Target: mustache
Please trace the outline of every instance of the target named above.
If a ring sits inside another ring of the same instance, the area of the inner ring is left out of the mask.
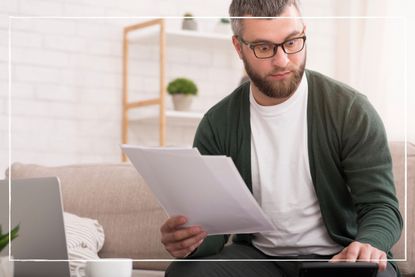
[[[292,67],[288,66],[286,67],[274,67],[272,71],[267,74],[270,75],[274,75],[287,72],[290,72],[294,70]]]

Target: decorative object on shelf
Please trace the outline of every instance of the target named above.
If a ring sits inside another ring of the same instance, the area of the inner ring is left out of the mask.
[[[232,32],[231,33],[230,19],[228,18],[220,18],[220,19],[217,23],[214,28],[214,30],[216,33],[227,34],[231,34]]]
[[[13,277],[14,273],[14,266],[13,262],[9,260],[9,256],[0,256],[0,276],[9,277]],[[3,235],[1,225],[0,228],[0,254],[4,248],[8,245],[9,241],[9,233],[4,234]],[[17,225],[10,233],[10,240],[11,240],[15,239],[18,235],[19,225]]]
[[[193,96],[197,95],[198,89],[196,85],[192,80],[184,78],[178,78],[171,81],[168,85],[167,90],[170,95],[172,95],[174,107],[175,110],[180,111],[185,111],[189,110],[193,99]]]
[[[197,29],[197,23],[193,17],[194,16],[190,13],[185,13],[184,16],[182,24],[182,29],[185,30],[191,30],[196,31]]]

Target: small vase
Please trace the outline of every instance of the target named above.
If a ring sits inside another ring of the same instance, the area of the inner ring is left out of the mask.
[[[183,19],[182,25],[182,29],[185,30],[193,30],[193,31],[197,30],[197,22],[193,19]]]
[[[13,277],[14,273],[14,262],[9,260],[9,257],[7,256],[1,256],[0,259],[0,276],[3,277]],[[10,257],[11,259],[13,258],[11,257]]]
[[[171,97],[173,97],[173,101],[174,109],[177,111],[188,111],[190,108],[192,101],[193,97],[192,95],[176,94]]]

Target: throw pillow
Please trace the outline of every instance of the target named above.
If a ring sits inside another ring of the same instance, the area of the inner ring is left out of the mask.
[[[69,265],[70,265],[71,276],[77,277],[76,270],[79,266],[82,274],[86,262],[81,260],[95,260],[99,259],[98,253],[103,246],[105,238],[103,227],[99,223],[98,221],[93,219],[80,217],[70,213],[65,212],[64,215],[65,228],[69,260],[77,260],[75,261],[70,261]]]

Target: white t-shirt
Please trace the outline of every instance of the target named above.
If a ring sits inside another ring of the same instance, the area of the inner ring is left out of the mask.
[[[254,99],[251,88],[250,96],[251,148],[251,158],[253,195],[264,211],[269,217],[276,227],[276,231],[256,234],[252,242],[254,246],[266,254],[273,256],[285,256],[314,254],[327,255],[340,251],[343,247],[335,243],[329,236],[323,222],[321,212],[312,181],[309,164],[307,137],[307,103],[308,91],[307,80],[304,76],[297,90],[288,100],[278,105],[270,106],[261,106]]]

